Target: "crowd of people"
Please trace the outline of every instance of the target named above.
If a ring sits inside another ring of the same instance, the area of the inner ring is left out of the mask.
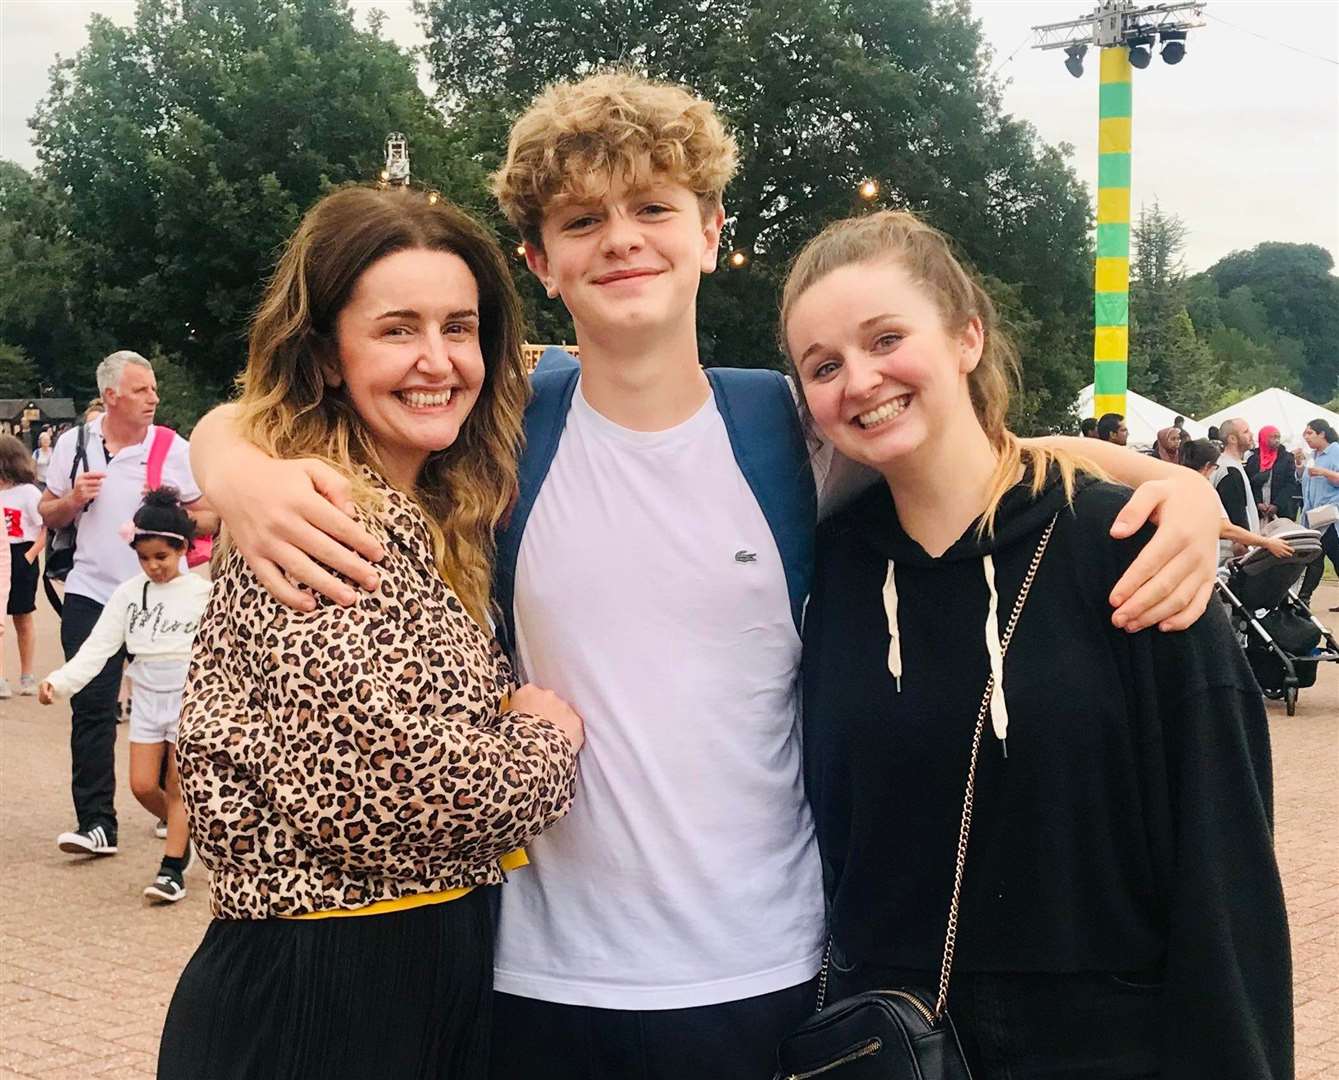
[[[1303,445],[1287,450],[1276,425],[1263,425],[1256,436],[1247,420],[1233,417],[1210,429],[1206,439],[1192,439],[1184,429],[1184,417],[1176,416],[1173,426],[1159,430],[1149,455],[1170,463],[1179,463],[1201,473],[1213,484],[1222,505],[1220,561],[1241,553],[1245,547],[1263,547],[1280,557],[1291,554],[1291,546],[1276,534],[1294,523],[1310,526],[1320,534],[1324,556],[1309,564],[1299,585],[1298,598],[1308,607],[1323,576],[1326,558],[1339,576],[1339,525],[1330,507],[1339,508],[1339,434],[1324,417],[1310,421],[1301,433]],[[1110,412],[1097,419],[1087,418],[1081,422],[1081,435],[1125,446],[1129,438],[1124,416]]]
[[[96,371],[105,412],[55,441],[31,518],[35,473],[0,447],[13,560],[27,561],[32,527],[74,537],[60,624],[66,664],[38,684],[41,700],[70,697],[74,827],[56,842],[77,857],[114,856],[122,834],[113,802],[117,687],[132,652],[131,790],[167,834],[150,899],[180,900],[192,848],[208,870],[212,921],[181,977],[162,1032],[159,1077],[767,1078],[817,1003],[895,986],[950,1038],[939,1045],[974,1077],[1290,1077],[1291,992],[1286,914],[1272,847],[1271,763],[1264,702],[1213,594],[1218,504],[1170,435],[1150,456],[1130,452],[1122,417],[1100,417],[1093,439],[1019,439],[1005,425],[1018,359],[988,295],[942,234],[909,213],[884,211],[833,224],[804,248],[785,279],[779,336],[791,373],[700,367],[696,291],[716,265],[737,148],[711,105],[682,88],[615,71],[551,86],[515,122],[493,189],[542,287],[572,313],[582,360],[549,354],[529,383],[521,357],[523,313],[504,254],[485,226],[445,201],[408,188],[343,188],[310,208],[284,251],[253,318],[240,399],[204,417],[189,442],[157,434],[152,365],[134,352],[113,353]],[[1278,453],[1243,471],[1255,513],[1279,513],[1287,496]],[[1339,492],[1334,432],[1314,430],[1325,443],[1303,475],[1304,510]],[[220,515],[229,528],[208,580],[184,565],[196,533],[214,533]],[[1215,465],[1236,474],[1250,434],[1233,428]]]

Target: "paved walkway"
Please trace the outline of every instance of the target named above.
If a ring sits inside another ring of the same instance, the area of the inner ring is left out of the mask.
[[[21,1077],[70,1080],[153,1077],[160,1028],[177,978],[208,922],[205,871],[198,867],[187,873],[188,898],[173,907],[149,907],[140,895],[156,869],[161,849],[146,813],[135,804],[125,784],[125,730],[120,738],[120,855],[97,861],[73,859],[56,851],[53,838],[71,825],[68,785],[68,709],[39,707],[33,697],[0,701],[0,1080]],[[1292,921],[1295,968],[1299,1078],[1339,1077],[1339,780],[1339,673],[1332,664],[1317,687],[1305,693],[1294,719],[1271,705],[1276,784],[1277,844]],[[59,661],[55,619],[41,606],[39,673],[46,673]],[[1318,609],[1339,603],[1339,589],[1328,585],[1318,596]],[[7,642],[6,671],[16,671],[12,633]]]

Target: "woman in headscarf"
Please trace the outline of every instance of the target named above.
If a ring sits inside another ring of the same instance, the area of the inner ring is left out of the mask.
[[[1164,461],[1173,464],[1179,463],[1179,452],[1182,439],[1182,432],[1180,428],[1173,426],[1158,430],[1155,443],[1148,455]]]
[[[1295,521],[1298,503],[1302,493],[1290,455],[1279,452],[1282,442],[1278,427],[1268,425],[1261,428],[1258,437],[1258,447],[1245,462],[1245,470],[1250,480],[1262,521],[1281,516]]]

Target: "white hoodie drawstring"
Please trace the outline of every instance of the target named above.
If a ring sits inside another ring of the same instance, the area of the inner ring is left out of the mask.
[[[993,560],[987,553],[982,562],[989,598],[985,624],[985,636],[993,685],[990,708],[993,732],[1005,747],[1007,757],[1008,714],[1004,689],[1004,652],[999,630],[998,601]],[[882,593],[890,640],[887,666],[894,679],[896,688],[899,693],[903,667],[898,620],[898,596],[894,562],[890,559]]]
[[[1005,746],[1005,757],[1007,752],[1008,715],[1004,690],[1003,648],[999,632],[998,601],[993,560],[990,554],[985,554],[982,563],[989,595],[988,611],[986,616],[985,635],[993,686],[990,709],[994,734]]]
[[[898,599],[893,560],[889,560],[887,573],[883,590],[883,600],[888,623],[890,642],[888,658],[888,668],[894,678],[896,690],[900,694],[900,681],[903,669],[898,626]]]

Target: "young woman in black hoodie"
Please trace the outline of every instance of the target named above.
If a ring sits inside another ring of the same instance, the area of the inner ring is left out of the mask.
[[[973,734],[988,678],[995,680],[980,745],[949,1006],[975,1077],[1282,1079],[1292,1075],[1290,956],[1285,911],[1272,845],[1269,737],[1260,693],[1217,604],[1185,633],[1126,632],[1112,624],[1107,595],[1147,540],[1146,531],[1118,541],[1109,532],[1128,495],[1061,450],[1021,446],[1004,424],[1017,361],[985,292],[954,258],[944,237],[909,214],[886,212],[835,224],[805,247],[792,270],[783,296],[783,335],[814,423],[838,449],[886,478],[820,528],[817,570],[804,630],[803,692],[807,781],[827,873],[832,941],[828,1000],[861,990],[938,982]],[[1008,619],[1047,536],[1014,637],[1007,639]]]

